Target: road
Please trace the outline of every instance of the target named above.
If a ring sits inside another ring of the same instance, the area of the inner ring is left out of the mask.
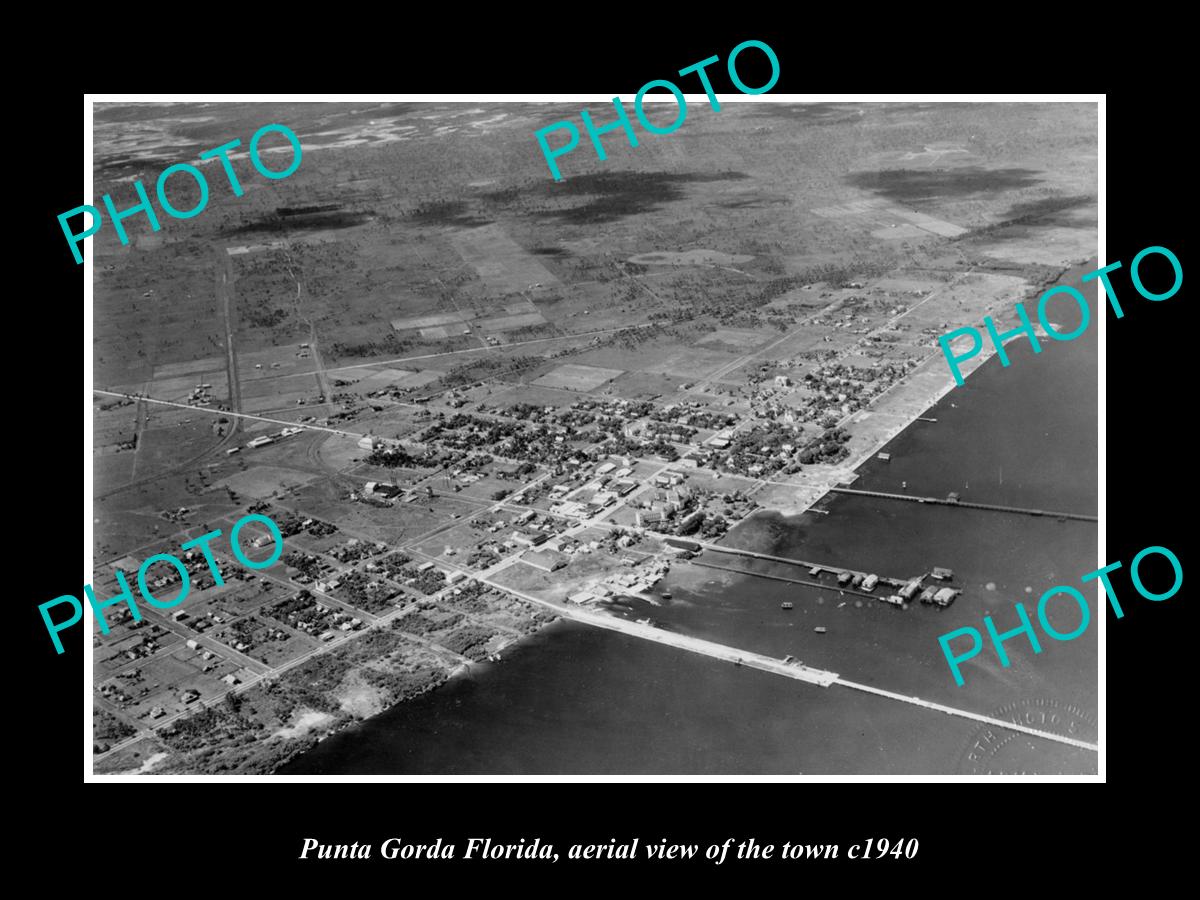
[[[131,394],[93,389],[93,393],[123,397],[137,401],[141,411],[143,403],[157,403],[176,406],[191,410],[228,416],[232,419],[229,429],[216,444],[189,458],[180,464],[153,475],[138,479],[134,478],[122,485],[94,495],[93,502],[98,501],[134,487],[163,479],[177,474],[194,465],[232,440],[237,431],[238,418],[253,418],[239,415],[242,403],[233,326],[232,291],[233,272],[231,259],[221,246],[218,251],[221,260],[216,281],[218,304],[222,311],[224,328],[231,413],[224,411],[154,399],[138,394]]]
[[[152,398],[136,394],[131,394],[100,389],[93,389],[93,393],[107,396],[120,397],[142,402],[173,406],[195,412],[203,412],[231,418],[265,422],[286,426],[324,432],[357,439],[366,435],[333,428],[270,418],[262,416],[193,406],[189,404]],[[197,459],[208,455],[221,445],[205,450]],[[167,472],[152,478],[160,478],[172,473]],[[228,440],[229,434],[223,441]]]
[[[313,358],[318,387],[324,400],[326,416],[333,415],[336,408],[332,399],[333,395],[319,347],[319,339],[314,322],[303,314],[303,294],[304,282],[300,265],[292,257],[290,245],[284,244],[284,255],[287,261],[284,266],[296,284],[297,292],[295,302],[296,316],[309,327],[309,348]],[[298,270],[301,274],[297,275]]]

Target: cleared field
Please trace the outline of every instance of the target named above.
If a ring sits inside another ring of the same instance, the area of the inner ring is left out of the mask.
[[[685,251],[659,251],[639,254],[629,258],[629,262],[646,265],[729,265],[749,262],[755,257],[751,255],[739,254],[731,254],[709,249],[693,249]]]
[[[765,343],[770,339],[770,335],[755,331],[743,329],[720,329],[698,341],[696,345],[719,349],[744,352],[755,348]]]
[[[853,221],[875,227],[872,232],[875,236],[885,235],[890,231],[905,229],[911,233],[904,235],[914,237],[929,234],[945,237],[954,237],[965,233],[967,229],[923,213],[916,212],[883,199],[877,198],[853,201],[840,205],[811,209],[814,214],[824,218]]]
[[[484,283],[490,288],[507,293],[523,290],[534,284],[559,284],[558,280],[538,259],[511,239],[500,224],[492,224],[458,233],[452,236],[451,243],[464,261],[475,270]]]
[[[242,404],[243,412],[254,414],[283,410],[302,409],[307,404],[297,404],[297,400],[303,399],[315,406],[320,406],[316,399],[319,395],[319,389],[315,383],[307,390],[291,391],[284,393],[271,393],[256,397],[245,397]],[[299,383],[294,381],[289,383],[289,387],[295,388]]]
[[[472,314],[455,312],[453,313],[442,313],[398,318],[391,320],[391,326],[394,330],[399,331],[422,329],[427,329],[463,323]]]
[[[226,247],[227,255],[234,256],[270,250],[277,250],[286,247],[286,242],[282,241],[275,241],[263,244],[247,245]]]
[[[540,312],[532,312],[513,315],[479,319],[475,324],[485,332],[492,332],[510,330],[518,328],[543,324],[547,322]]]
[[[623,370],[602,368],[584,365],[568,364],[557,367],[531,383],[537,385],[581,391],[590,391],[623,374]]]
[[[157,376],[147,389],[147,393],[154,398],[181,402],[185,402],[189,394],[202,383],[211,385],[209,396],[215,400],[223,400],[228,397],[228,385],[225,371],[223,370],[200,372],[185,376],[165,378]]]
[[[228,487],[238,493],[257,498],[264,498],[289,488],[307,485],[317,476],[294,470],[261,465],[256,465],[247,471],[235,474],[221,480],[218,484]]]
[[[219,356],[173,363],[155,365],[153,379],[157,380],[174,378],[194,373],[224,371],[226,363],[226,358]]]
[[[736,359],[733,355],[709,349],[701,349],[694,347],[676,347],[654,355],[653,359],[648,360],[640,367],[643,372],[678,375],[688,380],[707,376]]]
[[[254,351],[239,349],[238,354],[239,377],[245,391],[254,381],[289,374],[299,374],[315,371],[315,361],[311,356],[305,357],[296,356],[299,351],[297,343],[286,346]]]
[[[356,392],[366,393],[389,387],[414,387],[434,381],[440,376],[436,373],[417,372],[401,369],[384,369],[376,372],[365,370],[366,376],[352,386]]]

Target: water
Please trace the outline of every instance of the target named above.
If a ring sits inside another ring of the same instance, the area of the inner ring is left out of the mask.
[[[823,689],[607,631],[561,622],[507,653],[503,663],[439,689],[334,736],[280,770],[280,774],[390,773],[629,774],[635,773],[896,774],[977,772],[1094,773],[1096,755],[1035,739],[999,737],[976,723],[836,686]],[[1006,642],[1012,665],[1002,668],[989,648],[962,668],[967,684],[956,687],[936,637],[963,625],[982,629],[982,615],[992,613],[1001,631],[1018,625],[1013,603],[1023,601],[1032,618],[1041,592],[1096,569],[1096,524],[839,495],[822,503],[831,515],[757,516],[734,530],[733,543],[757,550],[901,577],[948,566],[964,593],[947,611],[917,604],[902,610],[852,595],[681,565],[659,586],[673,597],[660,608],[638,603],[628,616],[649,616],[667,628],[780,657],[788,654],[856,681],[1003,718],[1020,713],[1029,724],[1095,741],[1097,659],[1094,590],[1086,590],[1094,620],[1082,637],[1064,644],[1039,633],[1043,652],[1035,654],[1024,636]],[[855,487],[899,492],[903,480],[912,494],[942,496],[955,489],[964,500],[1090,514],[1096,509],[1096,334],[1094,325],[1074,343],[1049,343],[1035,356],[1024,339],[1008,346],[1012,364],[1004,369],[995,357],[927,413],[937,424],[917,422],[891,442],[891,463],[865,463]],[[803,569],[709,553],[707,559],[722,565],[808,579]],[[1073,631],[1080,614],[1069,600],[1052,608],[1051,621],[1060,632]]]

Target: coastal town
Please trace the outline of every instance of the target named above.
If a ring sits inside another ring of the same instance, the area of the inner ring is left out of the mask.
[[[422,121],[407,111],[339,112],[339,131],[306,149],[304,170],[195,223],[211,230],[201,253],[164,234],[138,235],[131,251],[96,243],[95,596],[108,599],[148,557],[256,512],[278,523],[285,545],[278,563],[256,572],[236,564],[226,538],[212,544],[220,585],[197,550],[184,555],[193,593],[176,609],[107,609],[108,632],[92,634],[95,772],[268,774],[330,735],[457,678],[493,668],[556,621],[606,618],[632,636],[678,644],[688,638],[662,622],[674,576],[745,573],[821,590],[837,603],[931,618],[964,595],[952,566],[933,558],[918,571],[877,571],[837,560],[779,555],[738,539],[746,525],[767,513],[822,518],[837,490],[853,491],[862,463],[889,463],[888,443],[917,421],[954,386],[936,337],[989,313],[1011,328],[1013,300],[1034,293],[1095,253],[1090,204],[1063,172],[1051,197],[998,173],[1001,201],[954,195],[943,211],[850,185],[827,185],[769,241],[758,236],[767,189],[718,169],[662,205],[693,211],[706,198],[729,208],[720,224],[688,220],[668,237],[669,212],[638,197],[652,175],[621,171],[567,178],[558,192],[535,167],[503,178],[471,177],[460,197],[419,186],[457,183],[436,153],[418,152],[415,171],[389,176],[380,166],[409,139],[474,127],[505,141],[545,111],[439,105]],[[1081,216],[1050,251],[1025,229],[1028,203],[1044,203],[1047,214]],[[121,179],[130,164],[105,157],[107,126],[98,115],[97,163],[101,178]],[[778,665],[820,685],[833,674],[777,653]],[[970,503],[957,493],[926,498],[899,481],[888,489],[922,503]],[[270,535],[248,527],[241,543],[260,558],[270,555]],[[974,167],[1000,166],[981,145],[957,148]],[[970,111],[947,111],[935,126],[957,134]],[[297,104],[289,121],[305,142],[310,111]],[[178,574],[153,569],[154,591],[169,592]],[[323,162],[349,161],[335,192]],[[802,601],[784,600],[771,614],[794,618]],[[362,132],[383,136],[370,152],[357,147]],[[721,123],[756,120],[734,109]],[[997,232],[1006,233],[1003,256],[993,252]],[[800,253],[787,242],[816,241]]]

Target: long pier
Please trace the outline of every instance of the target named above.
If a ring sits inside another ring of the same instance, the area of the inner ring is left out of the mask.
[[[990,504],[986,504],[943,498],[925,497],[840,487],[832,487],[829,492],[842,494],[877,497],[911,502],[986,510],[1026,515],[1083,521],[1098,522],[1098,517],[1079,514],[1012,507]]]
[[[837,673],[806,666],[800,663],[785,663],[780,659],[639,623],[614,616],[588,611],[569,604],[555,603],[477,575],[479,581],[533,603],[549,608],[561,616],[605,629],[619,632],[740,665],[826,687],[838,680]]]
[[[552,610],[563,617],[740,665],[826,687],[837,685],[946,714],[965,718],[1086,750],[1097,751],[1099,746],[1062,735],[1038,730],[1024,725],[894,692],[848,680],[835,673],[795,663],[786,663],[775,658],[702,639],[628,621],[624,619],[577,608],[571,604],[555,603],[486,578],[477,578],[490,586]]]
[[[918,706],[923,708],[973,720],[1000,728],[1015,731],[1075,747],[1079,749],[1098,752],[1098,745],[1055,733],[1042,731],[1018,723],[932,702],[913,696],[906,696],[898,693],[851,681],[838,677],[835,683],[842,686]]]

